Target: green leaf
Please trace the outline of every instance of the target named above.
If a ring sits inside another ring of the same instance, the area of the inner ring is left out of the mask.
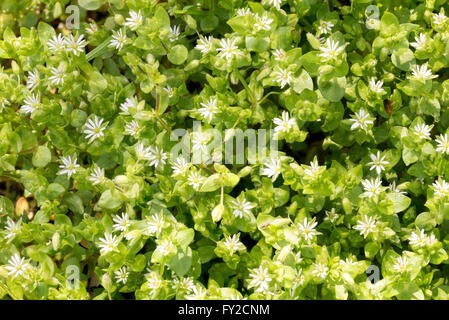
[[[105,2],[105,0],[79,0],[79,5],[83,8],[91,11],[99,9]]]
[[[345,93],[346,82],[346,78],[345,77],[333,78],[331,80],[327,81],[320,77],[318,80],[318,84],[320,91],[325,98],[330,101],[335,102],[340,101],[343,97]]]
[[[199,192],[211,192],[216,190],[220,188],[221,187],[220,180],[220,174],[213,174],[207,178],[199,190]]]
[[[180,65],[181,64],[187,59],[188,53],[187,49],[185,46],[181,45],[174,45],[168,53],[167,57],[170,62],[174,64]]]
[[[393,202],[394,208],[394,213],[398,213],[403,211],[407,209],[410,205],[412,200],[408,197],[404,195],[394,192],[387,194],[387,198]]]
[[[51,160],[51,153],[47,146],[39,146],[34,154],[32,158],[32,162],[35,167],[45,167]]]
[[[405,71],[409,71],[410,70],[412,65],[416,64],[414,54],[410,49],[406,48],[400,48],[398,49],[393,51],[393,53],[391,57],[392,62],[395,66],[401,70]]]
[[[169,264],[170,269],[171,269],[180,277],[184,276],[190,269],[192,265],[192,251],[190,248],[186,248],[188,249],[184,251],[178,250],[177,254],[173,257]]]

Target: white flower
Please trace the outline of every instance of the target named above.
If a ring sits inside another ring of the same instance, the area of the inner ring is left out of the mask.
[[[393,192],[395,192],[401,194],[406,194],[407,192],[401,190],[396,186],[396,182],[394,180],[389,186],[390,190]]]
[[[299,251],[294,255],[295,261],[295,263],[298,264],[302,262],[303,260],[303,258],[301,256],[301,251]]]
[[[138,102],[136,97],[130,97],[132,98],[127,98],[120,106],[120,108],[122,112],[122,114],[129,114],[129,108],[137,108],[137,106]]]
[[[436,151],[445,154],[449,154],[449,146],[448,135],[446,134],[440,134],[435,140],[437,144],[437,146]]]
[[[280,61],[281,61],[285,58],[286,54],[283,49],[277,49],[272,53],[275,57],[275,60]]]
[[[95,22],[91,22],[93,23],[90,23],[88,27],[86,27],[85,31],[90,34],[93,34],[98,31],[98,28]]]
[[[274,117],[273,122],[278,126],[274,128],[275,132],[288,132],[291,128],[291,127],[295,125],[296,123],[295,119],[289,117],[289,113],[285,111],[283,111],[281,117],[282,118],[275,118]]]
[[[381,180],[378,176],[375,180],[371,179],[371,180],[366,179],[361,181],[365,191],[362,195],[369,198],[373,197],[378,194],[382,191],[382,182]]]
[[[188,176],[187,180],[189,185],[190,185],[196,190],[198,190],[201,184],[204,182],[205,178],[201,176],[201,175],[199,172],[195,171],[191,171]]]
[[[123,33],[123,30],[121,29],[117,32],[113,32],[112,38],[110,41],[109,47],[115,47],[115,49],[120,50],[122,49],[127,40],[126,33]]]
[[[424,64],[420,66],[416,65],[415,65],[411,67],[412,71],[412,75],[411,78],[417,80],[427,80],[431,79],[436,78],[439,76],[437,75],[432,75],[432,71],[431,70],[427,68],[427,63]]]
[[[24,275],[26,271],[30,266],[28,262],[26,262],[25,258],[21,258],[19,254],[15,253],[8,261],[8,265],[4,266],[8,271],[8,275],[12,275],[13,279],[14,278],[18,276]]]
[[[86,45],[86,41],[82,38],[85,36],[81,35],[76,39],[74,37],[71,33],[69,36],[65,38],[64,42],[65,48],[68,52],[73,52],[77,57],[80,53],[84,52],[84,48]]]
[[[151,156],[150,148],[145,148],[143,144],[144,143],[140,143],[138,144],[137,144],[135,149],[136,155],[139,160],[148,160]]]
[[[381,157],[380,151],[377,151],[377,155],[371,154],[370,155],[370,159],[371,157],[372,161],[367,163],[367,165],[371,165],[370,170],[374,170],[374,168],[379,176],[384,169],[385,171],[385,169],[384,165],[388,165],[390,163],[387,161],[385,161],[385,155]]]
[[[63,85],[64,83],[64,78],[66,77],[65,70],[65,69],[58,70],[57,68],[53,67],[52,66],[51,71],[52,76],[49,77],[50,82],[54,85]]]
[[[61,34],[56,35],[58,36],[54,35],[47,43],[47,47],[52,51],[56,52],[65,49],[65,37]]]
[[[163,88],[166,93],[167,93],[169,98],[173,97],[174,95],[174,89],[171,87],[167,85],[167,86]]]
[[[5,97],[0,97],[0,111],[3,111],[5,109],[6,105],[10,103]]]
[[[112,251],[118,246],[119,242],[119,241],[116,236],[110,233],[105,233],[104,238],[99,238],[99,242],[100,244],[98,246],[100,249],[101,254],[105,254]]]
[[[449,18],[442,13],[438,13],[440,14],[433,14],[432,18],[435,25],[440,25],[444,24],[447,20]]]
[[[320,23],[319,27],[318,25],[318,29],[320,33],[321,34],[326,34],[330,32],[334,26],[335,25],[331,22],[329,22],[321,20]]]
[[[272,179],[272,181],[275,181],[281,172],[281,168],[280,159],[277,159],[271,158],[269,161],[264,163],[265,168],[263,168],[262,175],[265,175]]]
[[[321,46],[320,46],[319,50],[323,52],[319,54],[319,56],[324,58],[333,59],[337,57],[343,51],[344,51],[345,46],[339,46],[339,43],[328,38],[326,41],[325,45]]]
[[[351,115],[352,119],[348,119],[353,122],[354,122],[351,127],[351,131],[359,127],[364,130],[368,129],[368,124],[373,124],[373,120],[370,119],[370,114],[365,111],[364,109],[360,109],[359,111],[354,114],[356,115]]]
[[[147,226],[146,231],[152,234],[160,233],[165,225],[164,215],[158,213],[146,218],[145,222],[146,226]]]
[[[225,236],[225,240],[223,243],[230,252],[231,257],[237,251],[245,249],[245,247],[242,242],[240,242],[238,234],[234,234],[231,238],[231,236]]]
[[[311,161],[310,164],[310,168],[305,169],[304,174],[305,172],[305,175],[310,177],[313,178],[317,178],[319,174],[319,167],[320,169],[317,159],[314,159],[314,161]]]
[[[327,266],[325,264],[319,263],[314,263],[315,268],[312,272],[312,274],[313,274],[323,279],[324,279],[327,277],[328,271],[329,270]]]
[[[228,61],[232,60],[233,56],[237,55],[238,51],[238,47],[235,44],[236,40],[234,39],[226,38],[228,39],[221,39],[219,44],[220,48],[215,49],[219,52],[218,56],[222,58],[224,57]]]
[[[76,163],[77,162],[77,158],[75,155],[72,159],[71,155],[66,157],[62,157],[61,160],[63,164],[58,167],[62,169],[56,174],[60,175],[67,174],[69,178],[70,177],[74,174],[76,173],[78,167],[80,167],[81,166]]]
[[[121,281],[124,285],[127,281],[127,280],[129,273],[126,268],[127,267],[123,267],[113,273],[115,273],[115,275],[116,280],[119,284]]]
[[[115,222],[115,224],[113,226],[114,231],[123,231],[121,232],[127,231],[127,230],[131,225],[131,223],[128,217],[127,213],[122,213],[122,215],[121,216],[117,215],[113,218],[113,222]]]
[[[163,239],[165,240],[159,241],[157,248],[163,255],[168,255],[175,247],[172,241],[168,239]]]
[[[242,8],[238,9],[236,13],[238,17],[239,16],[243,16],[250,15],[251,13],[250,9],[248,7],[246,8]]]
[[[192,141],[193,145],[193,149],[194,151],[199,150],[204,153],[208,152],[207,151],[207,143],[209,142],[210,138],[207,134],[200,132],[194,132]]]
[[[198,43],[196,47],[202,53],[206,53],[212,50],[213,49],[213,45],[212,40],[213,42],[213,37],[209,36],[205,36],[207,37],[201,37],[198,41]]]
[[[207,292],[207,291],[202,288],[202,287],[198,285],[193,287],[192,286],[191,292],[192,290],[192,294],[184,296],[188,300],[203,300],[206,298]]]
[[[142,128],[140,128],[139,124],[137,121],[133,120],[131,122],[126,124],[125,127],[125,133],[130,135],[132,136],[136,136],[141,132]]]
[[[269,276],[268,271],[268,269],[261,266],[257,269],[253,269],[251,273],[249,274],[250,278],[254,278],[249,282],[248,289],[249,289],[253,287],[256,287],[256,292],[266,292],[269,287],[269,282],[273,281],[272,280]]]
[[[162,280],[159,275],[155,272],[151,272],[151,273],[145,275],[147,283],[146,286],[152,289],[157,289],[161,287],[162,285]]]
[[[180,33],[180,31],[179,26],[172,26],[174,27],[169,27],[169,40],[170,42],[174,42],[174,41],[178,40]]]
[[[357,264],[357,262],[353,260],[355,259],[352,257],[348,258],[344,259],[346,260],[341,260],[338,262],[342,265],[347,266],[352,266]]]
[[[417,49],[421,49],[425,47],[427,39],[426,34],[422,33],[421,32],[419,36],[415,36],[415,42],[410,43],[410,45]]]
[[[267,0],[268,4],[273,6],[277,9],[279,10],[280,8],[280,6],[283,0]]]
[[[365,239],[369,233],[373,232],[376,227],[376,221],[373,217],[369,217],[366,215],[364,215],[361,220],[357,220],[357,225],[353,227],[356,230],[360,231],[360,235],[363,235]]]
[[[39,94],[35,94],[33,93],[32,95],[28,96],[26,100],[24,101],[24,105],[21,106],[21,112],[26,113],[31,113],[40,108],[42,105],[40,102]]]
[[[90,140],[88,141],[89,145],[91,143],[96,139],[104,136],[103,130],[104,131],[107,125],[107,123],[103,124],[104,119],[100,118],[98,118],[95,114],[94,119],[95,120],[89,119],[88,119],[85,125],[88,128],[83,132],[86,134],[85,138]]]
[[[97,167],[95,168],[94,168],[90,175],[88,179],[92,182],[93,185],[102,184],[106,181],[104,170],[105,169]]]
[[[302,269],[295,269],[295,279],[293,280],[293,284],[292,288],[293,290],[300,286],[302,286],[304,284],[305,278],[303,274],[302,273]]]
[[[20,232],[21,228],[21,221],[20,219],[16,222],[10,218],[8,216],[6,224],[5,229],[7,232],[6,236],[5,237],[6,239],[11,240],[15,238]]]
[[[243,197],[239,197],[235,200],[231,201],[231,208],[233,209],[233,213],[232,214],[237,217],[242,218],[244,214],[247,215],[251,214],[251,209],[255,207],[255,205],[249,202]]]
[[[172,287],[173,289],[180,290],[178,289],[192,291],[194,287],[194,285],[192,277],[183,277],[180,279],[173,279],[174,284]]]
[[[369,81],[369,84],[370,90],[376,93],[380,93],[379,94],[386,92],[385,91],[382,87],[384,82],[380,80],[378,81],[376,81],[374,77],[371,77]]]
[[[408,263],[406,257],[398,257],[396,260],[395,264],[393,266],[393,270],[396,272],[402,273],[402,272],[406,271]]]
[[[203,106],[203,108],[198,109],[203,118],[207,119],[209,123],[211,121],[214,115],[214,114],[218,112],[218,107],[216,106],[217,100],[218,99],[210,98],[208,102],[206,103],[200,103],[201,106]]]
[[[154,147],[156,148],[149,147],[149,151],[150,153],[148,161],[149,160],[150,161],[149,165],[152,166],[154,166],[156,169],[159,165],[163,165],[167,162],[165,160],[168,158],[167,153],[163,152],[163,149],[159,150],[157,146]]]
[[[449,184],[443,179],[442,178],[441,183],[437,179],[432,185],[433,190],[434,188],[434,194],[441,197],[445,197],[449,195]]]
[[[172,167],[174,176],[175,175],[184,175],[187,171],[191,165],[191,163],[189,163],[181,156],[180,156],[174,161],[176,162],[172,162]]]
[[[38,84],[40,80],[39,77],[37,70],[33,70],[35,71],[30,71],[28,72],[27,83],[27,88],[31,91],[33,91]]]
[[[255,16],[256,20],[254,27],[256,31],[263,30],[269,31],[271,28],[270,26],[273,21],[273,19],[269,19],[267,15],[265,14],[261,17],[260,17],[257,15]]]
[[[126,18],[126,22],[124,24],[125,26],[130,27],[131,30],[136,30],[138,26],[140,26],[142,22],[142,16],[140,10],[136,13],[136,12],[132,10],[129,12],[130,16],[131,17]]]
[[[298,222],[297,225],[298,228],[301,233],[306,241],[312,240],[314,236],[320,234],[320,233],[315,230],[315,229],[318,224],[315,220],[315,219],[310,220],[309,222],[306,216],[302,224]]]
[[[411,245],[418,247],[422,247],[426,245],[427,241],[427,237],[424,231],[424,230],[420,229],[418,233],[414,232],[413,231],[411,235],[408,239]]]
[[[283,69],[279,67],[278,68],[278,69],[275,74],[276,74],[277,78],[276,81],[279,82],[280,82],[280,88],[283,88],[286,84],[290,84],[290,83],[292,80],[292,72],[287,70],[288,69]]]
[[[331,223],[335,223],[338,218],[339,218],[339,213],[338,215],[335,211],[335,208],[333,208],[329,211],[326,211],[326,216],[325,220],[329,220]]]
[[[415,126],[411,131],[420,139],[430,139],[430,132],[433,126],[429,126],[423,123],[421,124],[416,124]]]
[[[432,246],[438,242],[438,241],[435,236],[436,235],[432,234],[431,235],[427,237],[426,241],[426,245],[428,246]]]

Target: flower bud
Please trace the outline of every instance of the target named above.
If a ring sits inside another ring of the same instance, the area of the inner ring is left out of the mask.
[[[16,216],[20,217],[21,216],[23,215],[24,211],[29,211],[29,204],[25,197],[21,197],[17,200],[15,210]]]
[[[222,216],[224,212],[225,208],[223,204],[218,204],[213,210],[211,214],[212,216],[212,220],[215,222],[219,222],[222,218]]]

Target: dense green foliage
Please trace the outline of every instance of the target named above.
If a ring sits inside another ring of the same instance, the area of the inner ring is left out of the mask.
[[[0,0],[0,192],[0,298],[11,299],[447,299],[449,294],[449,182],[448,142],[449,112],[449,6],[445,0],[324,0],[265,0],[254,2],[243,0],[77,0]],[[261,149],[231,150],[231,161],[224,162],[224,144],[212,145],[217,131],[225,141],[232,141],[248,129],[257,129],[257,139],[269,143],[269,135],[262,137],[263,128],[274,134],[279,149]],[[180,130],[184,130],[184,146],[205,157],[201,163],[172,153],[180,144]]]

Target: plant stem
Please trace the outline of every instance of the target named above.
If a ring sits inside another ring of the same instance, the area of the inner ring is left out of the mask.
[[[253,93],[249,87],[246,81],[237,68],[234,69],[240,81],[244,87],[246,91],[248,96],[251,101],[253,108],[255,108],[258,104]]]

